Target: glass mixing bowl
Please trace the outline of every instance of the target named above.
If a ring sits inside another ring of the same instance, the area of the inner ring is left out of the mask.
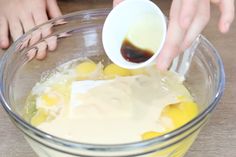
[[[188,51],[191,54],[187,62],[181,62],[187,58],[182,56],[173,63],[172,69],[178,72],[184,72],[186,79],[185,84],[192,94],[195,100],[199,105],[200,113],[197,117],[185,125],[178,129],[162,136],[148,140],[130,143],[115,145],[99,145],[69,141],[54,136],[41,131],[31,125],[23,119],[23,115],[26,98],[37,81],[39,81],[43,73],[73,59],[79,58],[82,59],[89,58],[96,62],[100,61],[107,65],[109,61],[104,52],[101,39],[101,32],[104,21],[110,10],[108,9],[103,9],[99,10],[92,10],[73,13],[50,21],[31,30],[14,43],[6,52],[1,60],[0,69],[0,98],[2,105],[12,120],[24,135],[26,139],[35,151],[41,157],[71,157],[75,156],[98,157],[122,157],[127,156],[168,157],[180,157],[184,155],[196,138],[203,125],[205,124],[212,111],[218,103],[223,92],[225,80],[223,65],[221,59],[216,50],[203,36],[199,36]],[[33,59],[34,55],[38,55],[42,54],[41,50],[45,48],[54,49],[57,42],[57,47],[53,52],[49,52],[44,60]],[[39,40],[35,40],[38,34],[41,34]],[[185,64],[185,69],[181,67]],[[47,33],[39,33],[41,32],[49,32]],[[46,45],[51,43],[53,45]]]

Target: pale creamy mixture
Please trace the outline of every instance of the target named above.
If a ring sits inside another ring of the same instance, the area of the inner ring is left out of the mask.
[[[59,137],[80,142],[102,144],[112,144],[127,143],[142,140],[142,134],[149,131],[160,132],[167,132],[166,126],[171,125],[169,121],[161,118],[161,114],[164,108],[171,104],[176,104],[181,102],[180,97],[185,99],[185,101],[192,101],[191,95],[182,83],[184,78],[172,72],[161,73],[154,67],[149,67],[139,72],[131,72],[126,76],[120,76],[110,77],[103,73],[103,64],[97,64],[95,69],[83,76],[76,72],[76,66],[68,66],[68,64],[62,66],[60,70],[43,81],[39,82],[33,89],[31,95],[35,96],[35,107],[38,111],[34,115],[31,120],[39,129]]]

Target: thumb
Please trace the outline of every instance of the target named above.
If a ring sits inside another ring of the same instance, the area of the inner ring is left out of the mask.
[[[113,0],[113,7],[117,6],[117,5],[123,1],[125,0]]]

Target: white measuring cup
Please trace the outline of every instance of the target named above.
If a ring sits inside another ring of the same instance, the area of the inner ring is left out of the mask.
[[[149,0],[126,0],[122,2],[112,10],[106,19],[103,29],[102,36],[103,45],[106,53],[110,60],[121,67],[129,69],[135,69],[143,67],[148,65],[154,61],[156,59],[162,48],[165,40],[166,34],[166,22],[165,17],[162,12],[157,5]],[[143,62],[139,63],[136,63],[128,61],[122,56],[121,51],[121,47],[124,40],[131,26],[140,18],[146,14],[150,14],[154,16],[155,18],[159,18],[161,25],[160,27],[162,28],[163,32],[161,37],[160,38],[161,41],[159,47],[155,53],[147,60]]]

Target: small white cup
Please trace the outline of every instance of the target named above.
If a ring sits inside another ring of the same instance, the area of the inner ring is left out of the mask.
[[[111,61],[120,66],[124,68],[131,69],[135,69],[143,67],[148,65],[156,59],[160,52],[164,44],[165,39],[166,35],[166,22],[165,17],[162,12],[157,5],[152,2],[149,0],[125,0],[122,2],[112,10],[106,19],[106,20],[104,24],[102,35],[102,40],[105,51],[107,55],[111,60]],[[121,47],[131,25],[142,15],[147,14],[152,14],[156,16],[161,19],[161,22],[163,31],[160,45],[157,51],[153,55],[153,56],[146,61],[139,63],[135,63],[127,61],[122,55],[121,52]]]

